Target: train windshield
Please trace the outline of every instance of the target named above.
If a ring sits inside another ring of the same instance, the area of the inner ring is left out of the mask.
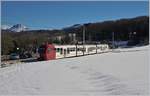
[[[41,46],[38,50],[39,53],[44,53],[45,51],[45,47],[43,46]]]

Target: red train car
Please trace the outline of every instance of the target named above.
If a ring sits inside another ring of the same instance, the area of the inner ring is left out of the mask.
[[[45,44],[40,46],[38,51],[40,56],[38,59],[39,60],[51,60],[56,59],[56,53],[54,45],[50,44]]]

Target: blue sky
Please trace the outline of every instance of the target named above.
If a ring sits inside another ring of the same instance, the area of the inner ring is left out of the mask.
[[[85,2],[79,1],[74,1],[76,2],[70,1],[44,1],[4,1],[3,0],[1,9],[2,9],[1,19],[2,25],[7,25],[22,24],[32,29],[58,29],[76,24],[88,23],[93,22],[99,22],[107,20],[114,20],[122,18],[130,18],[140,16],[148,16],[149,14],[148,1],[105,1],[107,2],[101,1],[88,1],[90,2],[84,1]]]

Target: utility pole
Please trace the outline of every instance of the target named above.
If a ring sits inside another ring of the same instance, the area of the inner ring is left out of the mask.
[[[83,55],[84,55],[85,43],[85,26],[83,24]]]
[[[78,41],[76,41],[76,45],[75,43],[76,47],[76,50],[75,48],[76,52],[76,57],[77,55],[77,50],[78,52],[77,44],[78,46]]]
[[[114,50],[114,32],[112,32],[112,46]]]

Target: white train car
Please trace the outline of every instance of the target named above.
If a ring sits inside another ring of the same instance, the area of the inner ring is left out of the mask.
[[[56,55],[56,59],[59,58],[69,57],[78,56],[87,55],[92,54],[105,52],[109,51],[109,46],[106,44],[99,44],[97,45],[55,45]]]

